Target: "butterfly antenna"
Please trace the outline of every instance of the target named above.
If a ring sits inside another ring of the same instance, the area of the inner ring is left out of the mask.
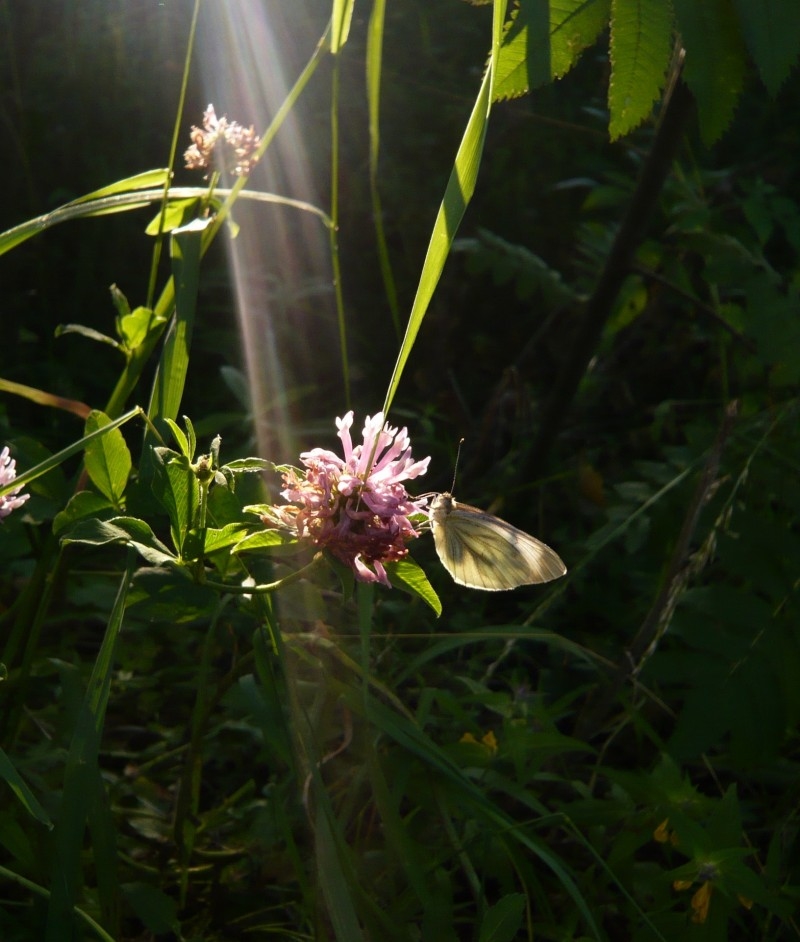
[[[454,493],[457,473],[460,457],[461,448],[463,444],[465,439],[463,437],[458,441],[457,453],[454,466],[454,471],[452,483],[450,491],[451,494]]]

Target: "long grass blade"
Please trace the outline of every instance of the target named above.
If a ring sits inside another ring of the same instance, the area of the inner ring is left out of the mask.
[[[458,228],[474,192],[483,151],[493,97],[493,88],[496,65],[506,7],[506,0],[494,0],[492,52],[477,98],[462,138],[433,229],[408,323],[384,402],[383,413],[388,414],[407,361],[414,344],[434,291],[439,281]]]
[[[4,779],[29,814],[49,829],[53,827],[52,821],[16,768],[4,750],[0,747],[0,778]]]
[[[133,418],[143,414],[141,407],[135,407],[128,412],[104,426],[86,435],[74,443],[31,468],[19,474],[12,482],[0,487],[0,497],[17,487],[23,486],[41,476],[56,467],[69,458],[83,450],[90,443],[102,436],[123,425]]]
[[[100,776],[97,762],[100,738],[107,706],[116,646],[122,626],[126,600],[136,563],[135,551],[129,550],[127,564],[109,620],[104,638],[92,671],[86,693],[75,725],[65,772],[65,781],[61,804],[54,834],[54,855],[52,867],[51,892],[45,938],[46,942],[61,942],[74,936],[68,929],[71,924],[82,870],[80,863],[84,831],[91,798]]]
[[[387,300],[398,341],[402,335],[396,287],[388,253],[378,181],[378,166],[380,146],[380,97],[385,11],[385,0],[374,0],[368,27],[366,70],[369,123],[369,172],[371,200],[379,263]]]

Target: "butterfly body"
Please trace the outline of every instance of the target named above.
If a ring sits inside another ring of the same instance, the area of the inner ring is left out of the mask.
[[[565,564],[552,549],[530,535],[495,516],[479,509],[456,501],[450,493],[436,494],[430,504],[429,512],[436,550],[441,562],[456,582],[467,587],[490,591],[508,590],[522,585],[547,582],[563,576],[566,572]]]

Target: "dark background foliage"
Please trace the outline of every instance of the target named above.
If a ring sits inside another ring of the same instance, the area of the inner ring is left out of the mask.
[[[796,598],[800,508],[796,397],[800,376],[798,75],[769,98],[752,73],[729,130],[709,148],[691,120],[586,374],[546,456],[532,453],[540,416],[570,349],[653,141],[654,121],[612,144],[607,131],[608,60],[601,42],[564,79],[494,108],[478,185],[403,380],[392,419],[409,427],[416,455],[433,455],[428,487],[449,488],[457,442],[464,436],[458,495],[504,516],[556,546],[572,572],[544,609],[535,590],[477,598],[451,585],[428,546],[414,552],[445,603],[441,621],[397,592],[379,596],[372,651],[375,674],[475,779],[514,822],[560,815],[543,844],[571,869],[606,938],[653,938],[638,909],[616,899],[620,880],[667,937],[796,939],[791,900],[795,898],[800,644]],[[0,3],[4,49],[0,65],[7,182],[0,221],[3,230],[122,177],[166,164],[193,4],[31,0]],[[251,674],[228,690],[221,679],[203,772],[204,866],[179,917],[184,938],[238,938],[280,922],[324,939],[329,928],[312,904],[316,847],[306,834],[301,782],[294,778],[282,680],[271,699],[264,653]],[[103,757],[126,875],[124,939],[169,937],[146,887],[179,897],[170,833],[179,763],[158,764],[186,744],[210,602],[202,587],[180,605],[142,578],[106,724]],[[430,230],[481,75],[490,31],[490,7],[410,0],[388,4],[382,92],[380,180],[384,223],[402,313],[411,306]],[[115,353],[76,334],[55,337],[57,325],[80,323],[108,333],[114,316],[108,286],[116,283],[134,304],[145,303],[151,244],[142,232],[152,210],[60,225],[0,258],[4,305],[0,377],[102,407],[120,367]],[[343,832],[365,861],[381,859],[374,895],[399,926],[420,924],[423,939],[472,938],[469,868],[459,868],[459,839],[484,866],[479,878],[490,901],[510,899],[521,882],[535,900],[540,938],[580,938],[579,919],[550,870],[471,813],[450,780],[393,745],[380,756],[419,864],[435,857],[436,902],[422,915],[392,885],[392,870],[360,773],[370,736],[360,729],[330,780]],[[346,411],[328,263],[306,225],[278,210],[239,208],[240,241],[259,242],[264,256],[245,274],[270,305],[278,361],[286,371],[286,412],[298,449],[333,444],[333,417]],[[341,68],[340,242],[355,420],[379,410],[398,345],[379,271],[369,190],[365,66],[366,14],[358,10]],[[52,813],[59,803],[55,758],[35,736],[37,722],[62,751],[112,602],[118,557],[87,553],[58,590],[36,660],[22,732],[7,745]],[[198,322],[184,406],[203,436],[222,434],[227,459],[253,452],[251,418],[224,371],[245,366],[226,248],[218,244],[204,262]],[[287,132],[250,184],[327,206],[330,191],[329,72],[300,98],[295,127],[316,129],[302,153]],[[320,652],[299,643],[288,676],[328,724],[320,739],[333,752],[341,735],[345,656]],[[192,72],[180,148],[210,99],[232,118],[261,129],[271,116],[263,99],[256,115],[244,90],[219,101],[202,68],[202,56],[231,54],[201,15],[201,54]],[[289,82],[307,59],[329,13],[325,4],[260,2],[279,32]],[[4,395],[0,412],[4,440],[26,436],[55,451],[81,435],[77,419]],[[10,609],[48,527],[8,522],[0,536],[4,607]],[[676,907],[673,880],[696,880],[703,859],[731,859],[745,847],[748,864],[716,881],[711,923],[692,924],[688,902]],[[249,612],[223,617],[206,642],[209,670],[219,678],[253,639]],[[44,883],[46,841],[23,840],[16,811],[3,813],[3,862]],[[359,649],[354,611],[326,608],[302,608],[304,624],[318,614],[351,654]],[[628,654],[649,617],[668,630],[632,681]],[[67,487],[56,483],[35,492],[29,508],[36,522],[49,521]],[[502,743],[494,767],[479,742],[490,729]],[[26,939],[10,905],[2,914],[8,938]],[[676,839],[665,847],[651,837],[665,819]],[[299,190],[293,161],[309,172]]]

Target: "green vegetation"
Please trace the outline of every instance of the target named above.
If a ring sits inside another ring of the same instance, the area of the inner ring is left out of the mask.
[[[0,73],[9,176],[0,235],[5,337],[0,360],[0,626],[0,937],[6,942],[285,939],[388,942],[521,942],[525,940],[788,940],[798,938],[796,822],[800,785],[800,434],[799,18],[789,0],[549,0],[332,4],[107,0],[0,2],[5,41]],[[464,438],[455,495],[547,541],[568,564],[566,577],[501,593],[457,586],[435,557],[425,493],[451,490],[458,441]]]

